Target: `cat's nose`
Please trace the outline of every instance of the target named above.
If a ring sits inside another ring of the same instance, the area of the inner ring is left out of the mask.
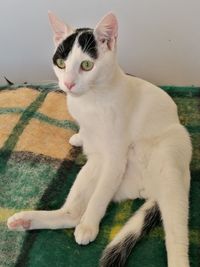
[[[65,86],[70,90],[75,86],[75,83],[73,82],[64,82]]]

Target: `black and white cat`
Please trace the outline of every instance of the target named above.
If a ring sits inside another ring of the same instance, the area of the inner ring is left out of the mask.
[[[67,102],[70,112],[80,126],[80,131],[69,140],[71,144],[77,146],[83,145],[84,152],[87,156],[87,162],[78,175],[62,208],[54,211],[26,211],[18,213],[8,219],[8,227],[13,230],[49,229],[68,228],[75,227],[74,235],[77,243],[85,245],[94,240],[99,232],[99,225],[108,205],[112,201],[119,201],[127,199],[143,198],[147,200],[143,205],[129,220],[105,250],[100,262],[101,267],[124,266],[125,261],[134,245],[154,222],[160,211],[164,227],[168,260],[168,267],[189,267],[188,250],[188,199],[190,184],[190,175],[189,166],[191,158],[192,149],[189,135],[179,121],[176,105],[166,93],[157,87],[143,80],[126,75],[119,66],[116,59],[116,49],[118,30],[117,18],[111,13],[105,16],[97,25],[94,30],[85,28],[75,30],[58,19],[53,13],[48,13],[54,34],[56,49],[53,59],[54,69],[59,81],[60,88],[67,93]]]

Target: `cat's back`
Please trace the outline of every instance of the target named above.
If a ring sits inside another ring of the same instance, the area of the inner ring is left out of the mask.
[[[128,89],[128,93],[133,100],[133,104],[135,105],[134,112],[135,112],[150,118],[152,116],[156,118],[162,117],[165,122],[165,119],[171,121],[172,123],[176,123],[179,122],[177,110],[177,107],[175,103],[171,97],[163,90],[157,86],[147,81],[133,76],[127,75],[126,76],[127,84],[129,88]]]
[[[140,78],[129,75],[126,75],[126,79],[128,82],[129,86],[134,92],[136,94],[140,97],[140,100],[154,102],[154,103],[159,100],[160,101],[162,101],[162,104],[166,104],[171,105],[171,108],[174,108],[176,111],[176,105],[172,99],[164,90],[157,86],[147,81]]]
[[[164,131],[169,127],[174,124],[180,123],[178,118],[177,107],[175,103],[169,95],[160,88],[142,79],[131,76],[126,76],[127,81],[129,89],[131,96],[134,100],[134,104],[132,116],[132,129],[137,129],[137,131],[134,131],[134,135],[143,136],[144,134],[146,138],[146,136],[157,135],[163,131]]]

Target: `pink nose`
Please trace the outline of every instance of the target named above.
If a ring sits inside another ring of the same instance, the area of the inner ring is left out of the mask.
[[[75,86],[75,83],[73,82],[64,82],[65,86],[70,90],[73,89],[71,88]]]

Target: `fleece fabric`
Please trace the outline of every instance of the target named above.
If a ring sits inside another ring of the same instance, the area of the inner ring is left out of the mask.
[[[49,230],[35,230],[27,232],[14,232],[7,230],[6,219],[14,213],[22,210],[37,209],[53,210],[58,208],[63,204],[79,170],[86,160],[80,149],[75,149],[69,145],[68,140],[78,129],[67,109],[66,105],[65,94],[56,89],[55,83],[48,85],[23,85],[0,86],[0,267],[97,267],[100,256],[107,243],[112,239],[131,215],[144,202],[141,200],[127,201],[117,204],[111,203],[100,227],[99,235],[94,242],[86,246],[80,246],[74,241],[73,229]],[[181,87],[165,86],[161,88],[171,95],[178,106],[179,115],[181,121],[189,131],[192,139],[193,147],[193,157],[191,165],[191,172],[192,176],[190,198],[190,217],[189,221],[190,255],[191,267],[200,267],[200,261],[200,137],[200,88],[194,87]],[[154,229],[138,243],[132,252],[127,263],[126,267],[167,267],[163,227],[159,225]]]

